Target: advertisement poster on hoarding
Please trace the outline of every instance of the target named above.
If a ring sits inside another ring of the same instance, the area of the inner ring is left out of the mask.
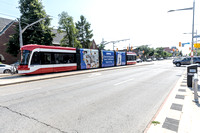
[[[99,55],[98,50],[90,49],[80,49],[81,63],[81,69],[99,68],[97,67],[99,67]]]
[[[114,66],[114,51],[106,51],[102,50],[101,53],[102,60],[101,58],[102,67],[107,67]]]
[[[119,66],[127,64],[126,63],[126,56],[125,52],[116,52],[116,65]]]

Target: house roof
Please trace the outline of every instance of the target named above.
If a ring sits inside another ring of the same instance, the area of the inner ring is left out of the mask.
[[[13,20],[5,18],[0,17],[0,36],[16,21],[14,20]],[[60,42],[66,34],[67,33],[60,33],[56,30],[58,29],[53,29],[52,31],[55,35],[54,39],[53,37],[53,43],[52,41],[53,45],[58,45],[59,47],[60,43]]]
[[[0,17],[0,35],[6,31],[9,27],[11,25],[14,23],[14,20],[4,18]]]
[[[53,42],[51,42],[55,45],[60,45],[60,42],[66,34],[67,33],[60,33],[56,30],[58,29],[53,29],[52,31],[55,35],[54,39],[53,37]]]

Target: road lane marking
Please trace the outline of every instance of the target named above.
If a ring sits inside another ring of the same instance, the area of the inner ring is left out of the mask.
[[[134,80],[134,78],[130,79],[117,83],[113,85],[115,85],[115,86],[128,82],[132,80]]]
[[[91,77],[89,78],[94,77],[102,75],[101,73],[93,73],[87,77]]]

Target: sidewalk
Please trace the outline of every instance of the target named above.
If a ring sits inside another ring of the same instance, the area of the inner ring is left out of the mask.
[[[131,67],[135,67],[140,66],[151,65],[155,63],[151,62],[144,62],[142,63],[138,63],[135,65],[118,66],[114,67],[101,68],[95,69],[84,70],[70,71],[66,72],[52,73],[47,74],[33,75],[21,75],[17,74],[15,75],[0,75],[0,86],[2,86],[14,84],[28,82],[34,81],[41,80],[49,79],[62,77],[75,75],[89,73],[103,71],[119,69]]]
[[[147,128],[144,132],[147,133],[199,133],[200,131],[198,126],[200,125],[200,104],[193,102],[194,98],[194,96],[192,88],[188,87],[187,86],[187,73],[185,72],[181,77],[174,88],[164,102],[160,109],[154,117],[151,122]],[[198,96],[200,96],[200,91],[198,88]],[[198,79],[200,80],[200,76],[198,74]],[[200,84],[200,81],[197,82]],[[156,123],[154,124],[151,123]]]

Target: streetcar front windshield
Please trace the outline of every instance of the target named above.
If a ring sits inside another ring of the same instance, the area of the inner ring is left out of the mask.
[[[136,60],[136,56],[134,55],[127,55],[127,61],[132,61]]]
[[[30,57],[31,51],[27,50],[22,50],[21,53],[21,60],[20,65],[28,65]]]

